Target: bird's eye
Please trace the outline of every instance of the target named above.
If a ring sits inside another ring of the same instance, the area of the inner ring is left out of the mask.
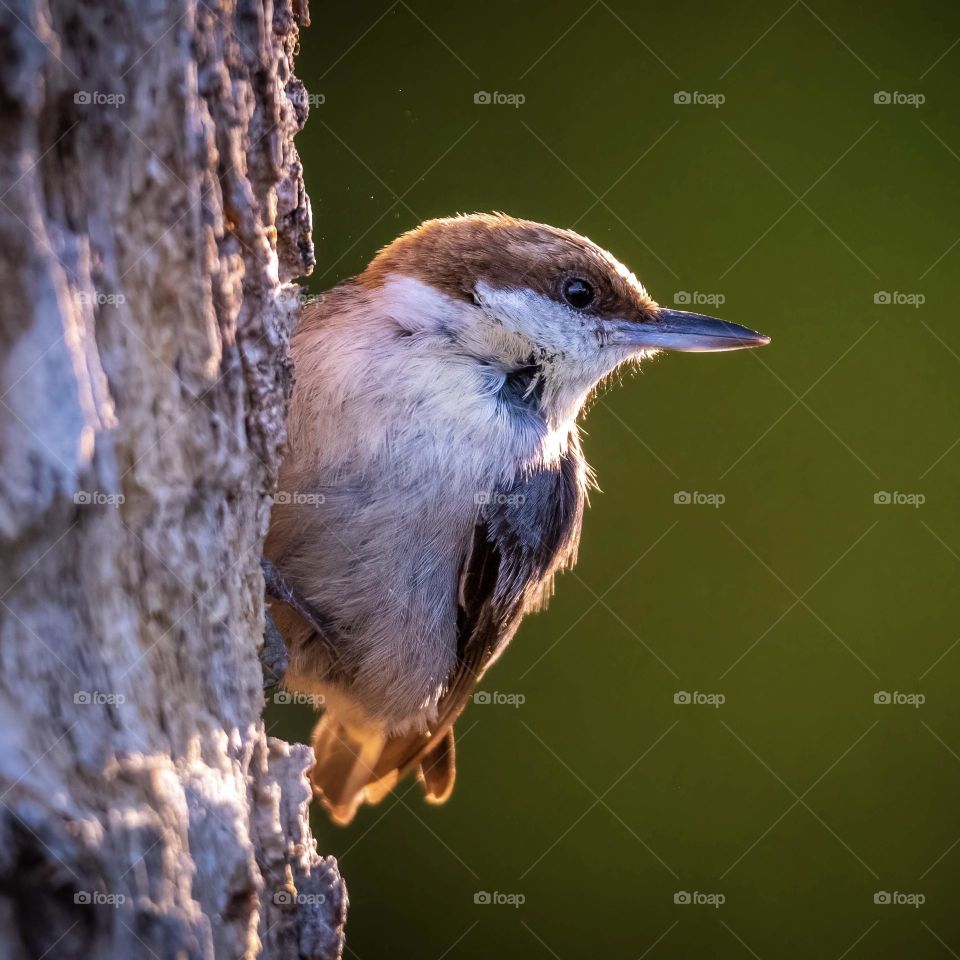
[[[584,279],[578,278],[570,278],[564,282],[562,293],[567,303],[577,309],[583,309],[587,307],[593,302],[595,294],[592,285]]]

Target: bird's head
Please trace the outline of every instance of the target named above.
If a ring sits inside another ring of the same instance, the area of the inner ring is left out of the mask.
[[[597,244],[571,231],[499,214],[476,214],[428,221],[389,244],[376,256],[359,281],[385,291],[391,299],[391,316],[406,333],[440,338],[458,358],[469,358],[486,365],[522,403],[536,402],[552,420],[574,417],[591,391],[621,364],[663,351],[724,351],[765,345],[770,339],[741,325],[659,306],[632,272]]]

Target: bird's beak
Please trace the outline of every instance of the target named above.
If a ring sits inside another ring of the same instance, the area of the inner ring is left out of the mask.
[[[641,348],[690,352],[705,352],[726,351],[763,346],[770,342],[770,338],[744,326],[698,314],[684,311],[660,308],[657,321],[632,325],[630,335],[631,345]]]

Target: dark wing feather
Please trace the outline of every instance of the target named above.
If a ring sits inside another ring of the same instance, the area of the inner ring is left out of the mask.
[[[577,435],[573,434],[568,449],[557,466],[518,477],[512,486],[496,493],[481,508],[471,544],[462,566],[458,599],[458,661],[439,705],[438,716],[429,734],[400,765],[400,777],[413,768],[445,737],[467,702],[472,691],[487,668],[506,647],[527,610],[541,607],[550,594],[554,575],[574,562],[579,539],[589,477]]]
[[[555,573],[575,560],[586,496],[587,472],[575,436],[566,454],[555,468],[541,470],[520,478],[511,488],[496,495],[481,511],[474,537],[473,549],[466,560],[461,580],[460,610],[463,627],[458,638],[459,662],[450,692],[461,685],[458,681],[461,672],[476,681],[507,645],[525,612],[540,607],[550,594]]]

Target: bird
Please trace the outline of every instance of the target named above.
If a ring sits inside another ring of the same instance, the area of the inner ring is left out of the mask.
[[[311,739],[316,760],[309,772],[313,790],[335,824],[348,824],[362,803],[379,803],[404,776],[415,772],[430,803],[444,803],[452,792],[456,773],[454,725],[482,676],[504,652],[526,614],[541,609],[552,595],[555,576],[575,563],[592,473],[582,451],[578,418],[600,385],[617,371],[663,351],[724,351],[766,345],[770,338],[737,324],[660,306],[631,271],[600,246],[573,231],[493,212],[428,220],[384,246],[363,271],[304,305],[290,348],[295,380],[288,416],[288,452],[282,464],[263,558],[270,612],[289,654],[283,683],[324,708]]]

